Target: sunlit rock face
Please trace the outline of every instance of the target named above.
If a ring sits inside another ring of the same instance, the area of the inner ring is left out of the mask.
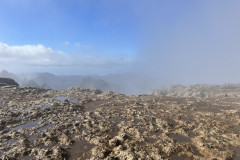
[[[4,86],[0,88],[0,159],[44,159],[48,160],[56,159],[60,160],[73,159],[152,159],[168,159],[172,160],[179,159],[240,159],[240,119],[239,115],[240,111],[240,98],[236,97],[226,97],[196,98],[192,97],[190,98],[144,95],[135,95],[129,96],[113,92],[104,92],[94,89],[72,88],[58,91],[54,90],[13,86],[9,87]]]

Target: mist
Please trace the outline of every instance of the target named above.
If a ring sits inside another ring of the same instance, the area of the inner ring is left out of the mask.
[[[239,83],[240,77],[238,71],[240,67],[239,63],[240,55],[239,56],[240,47],[238,43],[240,42],[240,29],[239,31],[240,24],[238,20],[240,14],[239,10],[240,4],[238,1],[194,1],[175,2],[177,1],[159,2],[153,3],[144,3],[140,9],[139,7],[139,13],[143,18],[143,25],[144,35],[142,41],[142,46],[140,52],[140,58],[142,62],[141,72],[144,72],[155,81],[157,88],[160,85],[183,84],[187,85],[192,84],[204,83],[211,84],[234,83]]]

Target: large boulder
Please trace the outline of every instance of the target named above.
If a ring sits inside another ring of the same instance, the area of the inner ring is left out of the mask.
[[[10,85],[19,86],[19,84],[12,79],[8,78],[1,78],[0,76],[0,86],[9,86]]]

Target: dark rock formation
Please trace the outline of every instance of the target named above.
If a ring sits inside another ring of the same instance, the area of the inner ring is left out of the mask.
[[[13,79],[14,80],[18,83],[20,83],[21,79],[16,75],[5,70],[2,70],[0,73],[0,77],[9,78]]]
[[[19,86],[19,84],[12,79],[8,78],[1,78],[0,76],[0,86],[5,86],[12,85]]]

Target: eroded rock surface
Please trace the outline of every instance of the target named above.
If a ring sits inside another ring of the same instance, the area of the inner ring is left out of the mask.
[[[66,90],[58,91],[43,89],[15,87],[0,87],[0,159],[6,160],[9,159],[41,159],[48,160],[89,159],[93,160],[102,159],[140,159],[144,160],[149,159],[168,159],[172,160],[181,159],[198,159],[202,160],[207,159],[240,159],[240,98],[235,97],[220,97],[200,99],[196,98],[178,98],[148,95],[128,96],[121,94],[110,92],[103,93],[99,90],[94,90],[75,88],[70,88]]]

